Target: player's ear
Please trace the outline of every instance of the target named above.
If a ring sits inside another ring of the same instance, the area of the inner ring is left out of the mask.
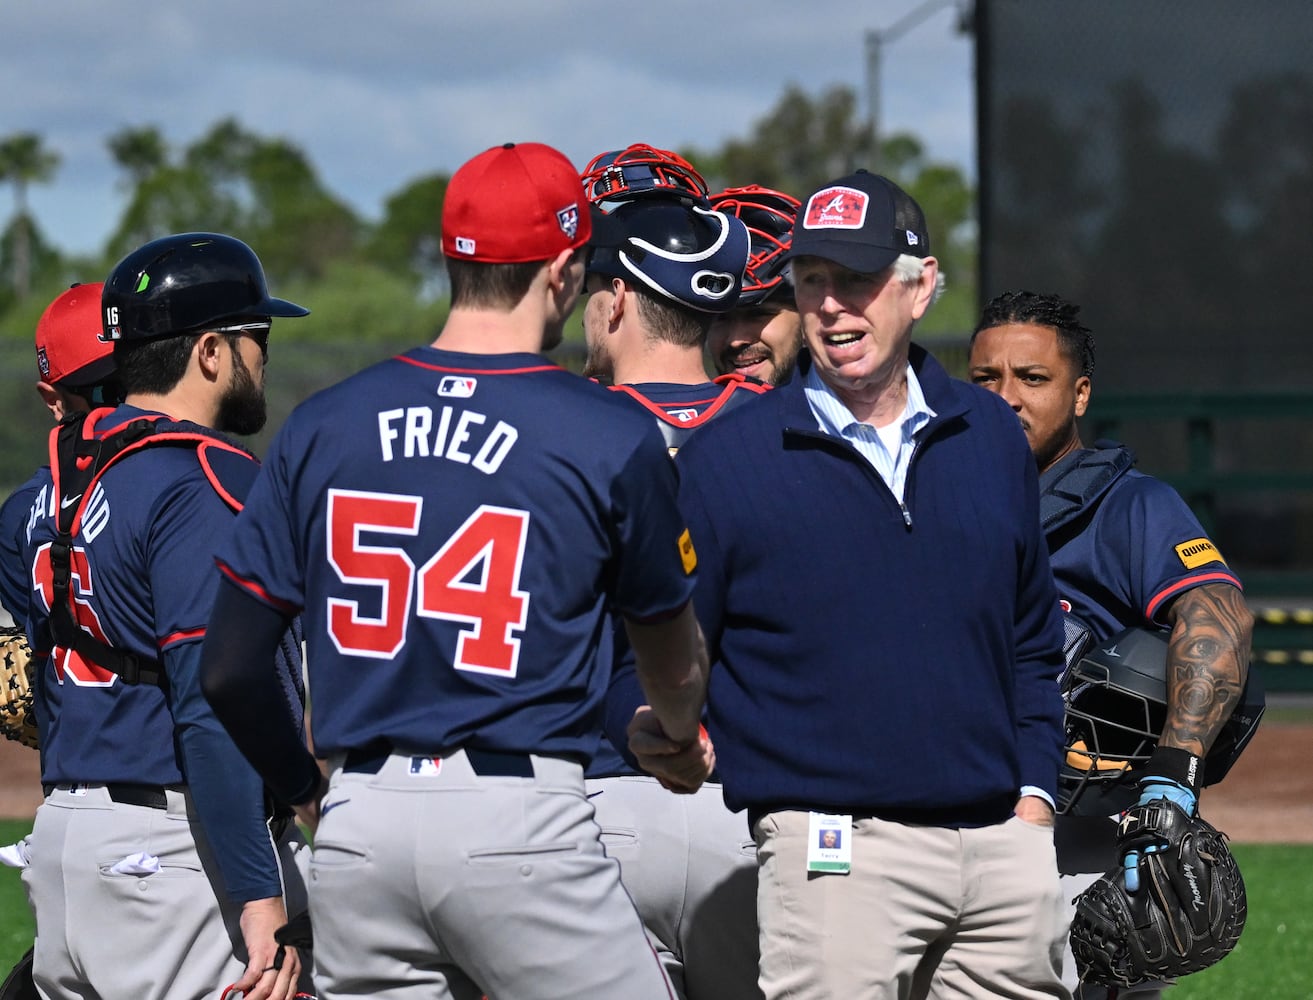
[[[620,278],[610,278],[613,292],[608,318],[610,325],[615,326],[619,321],[627,307],[631,307],[632,300],[629,294],[628,286]]]
[[[582,286],[582,275],[571,266],[575,257],[583,250],[575,249],[567,249],[561,251],[547,262],[549,286],[555,291],[565,290],[574,292],[578,292]],[[577,282],[579,287],[574,287]]]
[[[212,380],[217,378],[221,364],[222,354],[221,346],[226,342],[221,334],[211,331],[206,331],[199,336],[193,349],[193,358],[207,378]]]
[[[65,414],[65,409],[62,395],[56,387],[45,381],[37,381],[36,386],[38,393],[41,397],[43,402],[57,421],[62,419]]]
[[[1075,416],[1079,418],[1085,414],[1089,402],[1091,390],[1091,379],[1087,376],[1082,376],[1075,382]]]

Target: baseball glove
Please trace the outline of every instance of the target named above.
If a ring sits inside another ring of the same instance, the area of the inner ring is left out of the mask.
[[[33,963],[34,947],[28,950],[10,972],[0,987],[0,1000],[42,1000],[33,982]]]
[[[31,682],[33,668],[32,652],[24,631],[18,626],[0,627],[0,734],[34,749],[38,747],[38,735],[34,712],[34,695]]]
[[[1247,898],[1241,874],[1223,835],[1201,818],[1193,817],[1165,798],[1129,808],[1122,820],[1119,837],[1122,850],[1140,851],[1141,889],[1133,894],[1126,891],[1120,867],[1107,873],[1079,896],[1069,938],[1082,982],[1122,988],[1153,980],[1170,979],[1209,968],[1230,952],[1241,936],[1247,916]]]

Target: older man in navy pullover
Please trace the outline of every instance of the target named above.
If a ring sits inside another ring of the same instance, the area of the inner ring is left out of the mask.
[[[1035,463],[1014,414],[994,395],[949,377],[932,357],[910,342],[912,327],[934,299],[941,281],[920,207],[889,180],[860,170],[815,192],[797,218],[790,257],[807,346],[796,377],[755,404],[710,424],[680,452],[681,500],[700,562],[695,604],[714,660],[709,695],[710,727],[730,808],[747,808],[758,849],[762,988],[767,998],[1067,997],[1059,977],[1063,925],[1052,829],[1063,714],[1056,680],[1062,664],[1059,605],[1039,526]],[[639,758],[660,774],[659,754]]]

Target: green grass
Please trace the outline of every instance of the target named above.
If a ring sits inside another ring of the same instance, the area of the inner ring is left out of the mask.
[[[1246,883],[1249,913],[1244,933],[1234,951],[1216,966],[1182,980],[1167,996],[1175,1000],[1313,1000],[1313,847],[1282,845],[1232,845]]]
[[[1237,948],[1217,966],[1184,979],[1168,996],[1172,1000],[1313,1000],[1313,847],[1280,845],[1232,845],[1244,875],[1250,904],[1247,925]],[[34,926],[17,870],[0,866],[0,979],[33,942]],[[0,820],[0,845],[13,843],[30,830],[31,821]]]
[[[34,933],[34,924],[18,869],[0,866],[0,981],[4,978],[13,966],[32,944]],[[12,844],[31,831],[32,820],[0,820],[0,846]]]

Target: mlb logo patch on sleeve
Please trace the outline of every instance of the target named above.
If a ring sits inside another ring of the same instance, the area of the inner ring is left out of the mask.
[[[1185,567],[1191,569],[1213,562],[1219,562],[1226,566],[1225,561],[1216,547],[1208,538],[1201,537],[1184,542],[1175,546],[1175,551]]]

